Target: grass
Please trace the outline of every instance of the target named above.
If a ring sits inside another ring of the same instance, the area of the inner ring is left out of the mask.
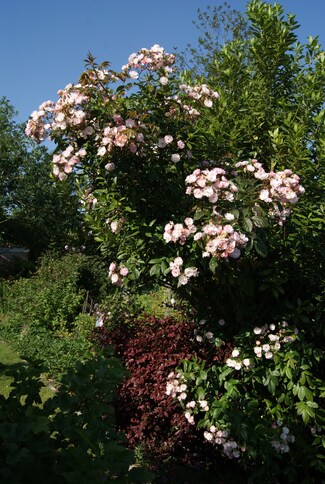
[[[16,351],[14,351],[6,341],[0,339],[0,369],[9,367],[14,368],[19,368],[19,366],[27,366],[30,364],[21,358]],[[0,378],[0,394],[7,398],[12,390],[11,383],[13,382],[13,378],[3,374],[3,371],[1,369]],[[40,393],[42,401],[43,402],[54,395],[54,392],[45,379],[44,385]]]

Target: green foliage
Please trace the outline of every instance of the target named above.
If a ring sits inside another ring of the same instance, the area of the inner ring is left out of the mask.
[[[61,382],[61,386],[55,396],[44,403],[43,408],[39,408],[41,384],[39,367],[34,370],[24,368],[8,370],[8,374],[14,377],[13,389],[7,399],[0,395],[0,477],[2,481],[17,484],[37,482],[62,483],[110,482],[131,483],[149,482],[150,476],[134,464],[132,453],[123,446],[125,439],[116,432],[114,425],[114,411],[112,405],[116,389],[125,373],[118,360],[109,353],[105,355],[93,355],[92,359],[83,364],[78,364],[74,370],[67,373]]]
[[[105,282],[107,278],[105,267],[97,258],[75,253],[67,254],[63,257],[54,253],[49,253],[40,259],[38,268],[35,274],[29,278],[21,279],[11,282],[2,282],[3,295],[2,300],[3,311],[10,319],[14,319],[20,324],[26,325],[31,324],[36,325],[63,333],[73,329],[75,319],[82,310],[87,292],[89,300],[94,299],[99,300],[105,292]]]
[[[81,230],[81,221],[78,209],[79,203],[77,198],[73,191],[73,183],[58,184],[50,176],[51,159],[45,147],[39,147],[26,136],[23,129],[14,119],[17,114],[14,109],[6,98],[1,98],[0,104],[0,245],[16,245],[29,247],[33,260],[51,247],[63,248],[69,242],[78,242]]]
[[[237,301],[235,312],[226,306],[224,310],[224,317],[241,323],[246,319],[260,318],[265,308],[266,319],[272,315],[278,318],[290,313],[297,321],[297,315],[293,313],[301,303],[305,309],[305,324],[313,322],[311,330],[323,334],[322,317],[324,302],[324,208],[325,108],[325,54],[317,38],[310,37],[305,45],[298,42],[296,33],[299,26],[294,15],[285,15],[282,5],[253,0],[248,3],[241,36],[228,36],[226,44],[204,41],[204,35],[197,48],[192,47],[192,70],[186,74],[187,78],[204,79],[221,93],[218,104],[200,118],[197,135],[193,140],[193,153],[211,159],[224,160],[232,164],[239,159],[255,157],[271,170],[289,168],[298,174],[306,191],[283,228],[268,227],[254,243],[255,250],[263,259],[243,262],[230,279],[220,274],[221,306],[226,298]],[[209,32],[212,38],[219,35],[219,27],[215,9],[209,9],[199,15],[198,27]],[[248,234],[250,231],[250,221],[243,220]],[[224,288],[225,283],[228,287],[228,296]],[[258,303],[263,300],[263,307]]]
[[[304,334],[300,334],[296,328],[289,328],[285,322],[240,333],[235,339],[233,352],[224,365],[217,364],[207,367],[204,361],[196,359],[184,362],[181,371],[180,383],[186,383],[186,398],[183,404],[187,412],[194,416],[197,425],[205,430],[205,438],[230,457],[238,459],[241,465],[250,469],[252,479],[258,476],[271,482],[280,477],[285,477],[286,482],[316,482],[325,470],[322,454],[324,445],[325,417],[323,406],[325,391],[323,380],[323,366],[324,355],[319,348],[308,343]],[[194,408],[190,408],[185,404],[195,402]],[[228,449],[234,444],[233,451]]]

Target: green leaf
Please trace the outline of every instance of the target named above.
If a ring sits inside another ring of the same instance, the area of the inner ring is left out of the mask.
[[[244,230],[249,233],[252,232],[253,228],[253,224],[251,220],[249,218],[245,217],[244,217],[242,221],[242,225]]]
[[[216,257],[212,257],[210,260],[209,264],[209,268],[214,275],[216,270],[216,269],[218,266],[218,259]]]
[[[266,257],[268,253],[267,247],[261,238],[260,239],[259,237],[254,240],[254,247],[257,253],[262,257]]]

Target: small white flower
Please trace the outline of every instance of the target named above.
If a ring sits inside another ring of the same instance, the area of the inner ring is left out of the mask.
[[[245,358],[243,361],[244,366],[249,367],[250,365],[250,359],[249,358]]]
[[[232,357],[238,357],[240,353],[238,349],[234,349],[232,352]]]

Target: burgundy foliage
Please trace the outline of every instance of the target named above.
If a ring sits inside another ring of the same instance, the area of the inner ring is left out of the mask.
[[[119,427],[125,432],[131,448],[143,442],[146,447],[159,461],[171,457],[176,458],[180,462],[188,464],[199,465],[210,460],[214,452],[214,461],[216,457],[213,447],[204,441],[203,432],[198,430],[185,419],[183,410],[178,402],[171,397],[166,395],[166,383],[168,374],[180,364],[181,360],[195,356],[199,357],[210,363],[218,361],[223,361],[230,356],[231,348],[225,345],[220,348],[210,345],[196,342],[194,335],[195,324],[188,322],[177,322],[170,318],[159,320],[149,317],[138,321],[132,327],[120,326],[112,332],[102,328],[96,331],[96,341],[102,345],[112,344],[117,354],[122,360],[130,374],[119,389],[118,399],[116,404],[117,420]]]

